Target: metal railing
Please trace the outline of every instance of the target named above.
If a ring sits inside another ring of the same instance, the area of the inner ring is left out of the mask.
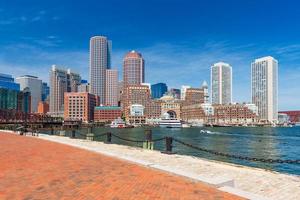
[[[136,143],[142,143],[157,142],[165,140],[165,151],[162,151],[162,153],[170,154],[174,154],[173,149],[173,143],[175,142],[179,144],[198,151],[203,152],[214,155],[219,156],[241,160],[256,162],[268,163],[273,164],[271,163],[300,164],[300,159],[293,160],[289,159],[283,160],[285,159],[277,159],[249,157],[241,155],[235,154],[231,154],[217,151],[197,146],[194,145],[172,137],[165,137],[154,139],[152,139],[152,131],[150,130],[146,130],[145,133],[145,140],[139,140],[124,138],[110,132],[103,133],[99,135],[95,135],[90,131],[86,134],[79,133],[79,135],[86,138],[86,139],[93,140],[106,136],[106,141],[104,138],[104,142],[108,143],[112,143],[112,138],[116,138],[122,141]],[[76,138],[76,136],[75,131],[72,131],[71,138]],[[53,135],[54,134],[53,130],[51,130],[51,134]],[[34,132],[38,134],[38,131]]]

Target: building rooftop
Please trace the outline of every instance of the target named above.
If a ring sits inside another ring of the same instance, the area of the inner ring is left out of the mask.
[[[266,56],[264,57],[263,57],[255,59],[255,62],[260,62],[268,60],[273,60],[277,62],[278,62],[274,57],[270,56]]]
[[[230,64],[220,61],[221,62],[214,63],[213,66],[224,66],[231,67]]]
[[[142,58],[142,55],[134,50],[131,51],[125,55],[125,59],[128,58]]]
[[[94,110],[120,110],[121,108],[122,107],[114,106],[98,106],[94,108],[96,109]]]

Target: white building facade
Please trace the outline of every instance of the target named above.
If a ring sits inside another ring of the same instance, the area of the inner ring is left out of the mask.
[[[232,101],[232,68],[229,64],[222,62],[218,62],[211,66],[211,100],[212,104],[230,104]]]
[[[20,90],[25,90],[23,89],[28,88],[31,94],[31,112],[37,112],[38,107],[38,103],[42,100],[42,80],[38,79],[38,77],[33,76],[29,75],[26,75],[16,78],[16,83],[19,83],[20,85]]]
[[[276,123],[278,120],[278,61],[270,56],[266,56],[268,57],[264,57],[257,59],[251,63],[251,89],[252,103],[258,107],[258,113],[261,120],[266,120],[272,123]]]

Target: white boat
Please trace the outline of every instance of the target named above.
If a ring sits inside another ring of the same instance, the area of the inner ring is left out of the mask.
[[[297,122],[296,121],[295,126],[299,127],[297,126],[300,126],[300,122]]]
[[[125,128],[126,127],[126,123],[120,118],[118,118],[113,121],[111,123],[110,127],[113,128]]]
[[[160,127],[173,128],[181,128],[182,126],[182,124],[180,120],[173,118],[169,119],[161,119],[160,123],[159,121],[159,125]]]
[[[182,123],[182,128],[190,128],[191,126],[191,125],[186,123]]]
[[[212,132],[208,130],[200,130],[200,133],[204,133],[211,134]]]

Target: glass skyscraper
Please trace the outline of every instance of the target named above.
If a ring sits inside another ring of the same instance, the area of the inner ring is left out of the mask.
[[[168,90],[168,88],[166,84],[164,83],[159,83],[151,85],[151,95],[153,99],[157,99],[162,97]]]
[[[14,78],[11,75],[5,74],[0,73],[0,88],[4,88],[13,90],[20,91],[20,84],[14,82]]]
[[[14,78],[10,75],[4,74],[0,74],[0,109],[9,110],[13,110],[25,112],[31,112],[31,97],[30,92],[26,90],[22,91],[20,91],[20,85],[14,82]]]

